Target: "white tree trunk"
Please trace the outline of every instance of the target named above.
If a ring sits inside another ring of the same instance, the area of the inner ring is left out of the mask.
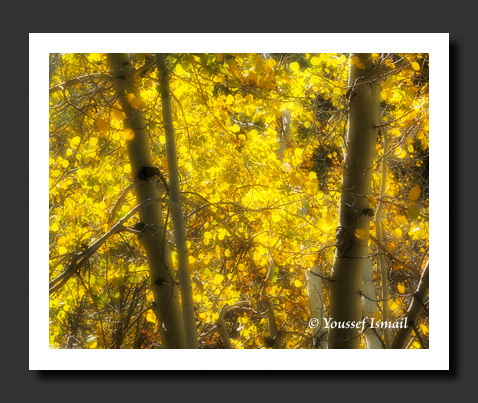
[[[376,300],[376,289],[373,283],[372,269],[371,258],[367,258],[364,266],[362,291],[364,296],[362,298],[362,308],[363,316],[369,325],[371,322],[372,314],[378,311],[378,308]],[[381,340],[376,332],[369,328],[365,332],[365,334],[367,349],[381,349],[383,348]]]

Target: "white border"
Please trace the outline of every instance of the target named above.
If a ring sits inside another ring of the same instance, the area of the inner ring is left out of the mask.
[[[449,369],[449,154],[449,34],[336,34],[220,34],[216,33],[204,34],[64,34],[30,34],[30,182],[30,311],[29,370],[66,370],[91,369],[112,370],[205,369],[211,370],[238,369],[358,369]],[[122,52],[126,51],[143,52],[293,52],[297,53],[316,52],[391,52],[430,53],[430,106],[430,150],[430,250],[432,273],[430,277],[430,295],[433,307],[430,311],[430,350],[425,350],[246,350],[77,350],[49,349],[47,276],[49,244],[47,234],[48,222],[48,114],[46,110],[47,101],[48,53],[95,52]]]

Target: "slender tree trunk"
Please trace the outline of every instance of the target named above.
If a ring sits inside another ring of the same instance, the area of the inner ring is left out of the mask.
[[[376,237],[379,242],[383,244],[382,230],[381,229],[382,213],[384,205],[384,199],[387,185],[388,165],[388,157],[387,157],[389,145],[388,134],[386,127],[381,127],[381,131],[383,134],[384,139],[382,163],[382,174],[380,194],[380,198],[375,215],[375,227]],[[383,254],[378,254],[378,262],[381,274],[382,286],[382,322],[388,321],[388,277],[387,272],[388,272],[385,258]],[[390,331],[388,327],[384,329],[384,340],[386,348],[390,348],[391,344]],[[379,124],[383,126],[383,120],[381,115]]]
[[[179,184],[179,175],[176,148],[170,96],[169,77],[165,62],[164,54],[156,54],[156,62],[158,67],[161,93],[162,103],[162,111],[166,142],[167,156],[170,187],[170,198],[177,206],[172,212],[173,227],[178,259],[178,275],[181,287],[181,299],[187,347],[190,348],[198,348],[196,324],[189,266],[185,224],[182,213]]]
[[[423,311],[425,302],[428,297],[429,291],[429,262],[427,262],[419,283],[418,288],[412,299],[410,306],[405,316],[408,318],[406,327],[399,329],[395,335],[391,348],[394,349],[401,349],[406,348],[411,332],[413,329],[413,325],[418,325],[418,321]]]
[[[364,265],[363,280],[363,292],[362,303],[363,307],[362,310],[364,318],[369,318],[365,321],[371,325],[372,314],[378,310],[376,299],[376,289],[373,280],[371,258],[367,258]],[[365,336],[367,349],[383,349],[382,341],[379,334],[371,328],[368,328],[365,332]]]
[[[141,223],[146,224],[140,239],[146,251],[148,261],[155,306],[155,311],[159,324],[161,343],[164,348],[186,348],[184,326],[180,304],[177,284],[173,267],[169,246],[165,239],[165,227],[162,215],[162,208],[161,203],[152,203],[140,210],[139,215]],[[114,85],[117,94],[126,117],[124,121],[124,128],[131,131],[132,138],[126,142],[135,186],[135,192],[138,204],[148,199],[163,197],[164,189],[156,176],[146,179],[139,179],[138,174],[141,168],[153,166],[144,116],[141,110],[130,104],[125,94],[126,88],[139,99],[139,93],[135,92],[133,75],[134,71],[127,54],[108,54],[108,62],[115,78]]]
[[[305,271],[309,309],[310,313],[312,331],[314,336],[313,343],[314,348],[327,349],[327,330],[325,327],[325,318],[326,318],[323,301],[323,295],[321,282],[321,278],[316,275],[316,274],[320,273],[320,269],[318,265],[314,263],[313,267],[309,270]]]
[[[367,199],[371,191],[372,168],[380,115],[380,85],[371,80],[374,74],[372,61],[369,54],[354,54],[361,62],[350,67],[350,85],[348,129],[344,144],[344,156],[342,194],[339,210],[339,224],[336,231],[337,245],[330,285],[330,308],[329,312],[330,326],[328,337],[328,348],[360,348],[361,326],[357,328],[357,324],[362,321],[362,310],[361,301],[363,269],[368,250],[370,218],[370,205]]]

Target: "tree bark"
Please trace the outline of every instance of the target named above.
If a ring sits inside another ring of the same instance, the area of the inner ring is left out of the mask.
[[[349,83],[351,90],[349,98],[348,130],[344,142],[344,155],[342,193],[339,209],[339,224],[336,231],[337,245],[330,285],[330,326],[328,336],[328,348],[359,348],[361,334],[356,326],[362,319],[361,293],[363,269],[368,250],[370,219],[370,205],[367,199],[371,191],[372,168],[380,115],[380,84],[373,80],[376,75],[370,54],[354,54],[359,58],[360,64],[351,65]]]
[[[325,320],[326,318],[323,300],[323,294],[322,290],[321,279],[317,274],[320,273],[320,269],[318,265],[314,263],[313,267],[309,270],[305,270],[306,283],[307,287],[308,302],[310,314],[310,323],[314,337],[313,338],[313,348],[327,349],[327,330],[325,327]]]
[[[190,348],[198,348],[195,313],[194,314],[194,307],[186,239],[186,230],[181,205],[179,183],[179,177],[174,127],[173,122],[170,96],[169,77],[165,62],[164,54],[156,54],[156,62],[158,67],[162,106],[163,121],[165,134],[170,188],[170,200],[176,204],[177,208],[173,209],[172,216],[174,231],[174,237],[177,251],[178,263],[178,275],[181,287],[181,299],[187,347]]]
[[[375,231],[377,239],[380,244],[383,244],[383,240],[381,227],[382,217],[382,213],[384,205],[384,199],[387,186],[388,164],[388,157],[387,157],[389,145],[388,134],[386,127],[381,127],[384,139],[382,163],[382,173],[380,195],[380,199],[375,214]],[[387,272],[388,272],[385,258],[383,254],[378,254],[378,264],[381,272],[382,288],[382,321],[384,322],[388,321],[388,277]],[[391,346],[390,331],[388,327],[384,329],[384,335],[383,335],[386,348],[389,349]],[[383,126],[383,120],[381,115],[380,118],[380,125]]]
[[[173,267],[169,246],[165,238],[165,227],[162,214],[162,203],[155,203],[147,206],[139,211],[140,222],[146,225],[140,239],[146,251],[148,261],[155,306],[155,311],[159,324],[161,343],[164,348],[186,348],[183,318],[179,301],[178,286]],[[125,95],[126,88],[139,99],[139,92],[135,92],[133,75],[134,71],[127,54],[108,54],[108,61],[114,77],[114,87],[126,117],[124,121],[124,128],[132,131],[133,138],[127,141],[127,146],[135,188],[135,192],[138,204],[148,199],[163,197],[164,187],[155,176],[141,181],[137,176],[141,168],[153,166],[144,116],[141,110],[131,105]]]
[[[376,289],[373,280],[371,258],[367,258],[365,261],[363,275],[363,285],[362,308],[363,317],[366,318],[366,323],[370,324],[371,322],[372,314],[378,310],[376,299]],[[364,333],[367,349],[383,349],[383,342],[378,333],[369,327]]]

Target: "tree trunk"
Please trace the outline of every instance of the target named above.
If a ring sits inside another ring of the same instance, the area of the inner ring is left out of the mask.
[[[165,62],[164,54],[156,54],[156,62],[158,67],[162,102],[162,112],[166,143],[168,167],[170,186],[170,199],[178,207],[172,210],[172,216],[174,231],[174,237],[177,251],[178,263],[178,275],[181,287],[181,299],[187,347],[190,348],[198,348],[196,325],[192,290],[186,239],[186,229],[182,213],[179,184],[179,177],[176,148],[170,96],[169,77]]]
[[[330,286],[330,298],[328,348],[360,348],[361,324],[357,328],[358,322],[362,321],[361,293],[363,269],[368,250],[370,219],[370,205],[367,199],[371,191],[372,168],[380,115],[380,84],[373,81],[374,65],[369,54],[355,54],[359,59],[360,63],[350,66],[350,84],[348,129],[344,144],[344,155],[342,193],[339,209],[339,224],[336,231],[337,244]]]
[[[376,237],[379,243],[383,244],[383,240],[381,227],[382,217],[382,213],[384,205],[384,199],[387,186],[388,164],[388,157],[387,157],[389,145],[388,135],[388,131],[386,127],[381,127],[384,139],[382,163],[382,175],[380,193],[380,199],[375,214],[375,229]],[[385,258],[383,254],[378,254],[378,264],[381,272],[382,288],[382,294],[381,298],[382,302],[382,322],[388,321],[388,299],[389,301],[388,292],[388,270]],[[389,349],[391,346],[390,331],[388,327],[384,329],[384,340],[386,348]],[[383,126],[383,120],[381,115],[380,118],[380,125]]]
[[[371,258],[365,259],[363,278],[363,282],[362,313],[364,318],[366,318],[366,323],[370,324],[371,322],[372,314],[378,310],[376,299],[377,294],[375,286],[373,282],[372,267]],[[365,336],[367,349],[383,349],[382,339],[376,330],[369,327],[364,333]]]
[[[320,269],[318,265],[314,263],[313,267],[309,270],[305,271],[309,309],[310,313],[310,327],[312,327],[313,336],[313,348],[327,349],[327,330],[325,327],[325,319],[326,319],[323,301],[323,295],[321,282],[321,278],[316,274],[320,273]]]
[[[140,239],[146,251],[155,306],[155,311],[159,324],[161,343],[164,348],[186,348],[184,326],[180,305],[177,282],[175,276],[169,246],[165,239],[165,226],[163,220],[161,203],[152,203],[139,211],[140,220],[145,226]],[[164,188],[156,176],[145,179],[141,174],[139,179],[138,174],[141,168],[153,166],[144,116],[141,110],[131,105],[125,94],[126,88],[138,99],[139,93],[135,92],[133,75],[134,71],[127,54],[108,54],[108,62],[115,78],[114,85],[117,94],[126,117],[123,122],[125,130],[131,130],[131,139],[127,141],[127,146],[135,188],[135,192],[138,204],[148,199],[163,197]]]
[[[428,297],[429,291],[429,262],[427,262],[419,283],[418,288],[412,299],[410,306],[405,316],[408,318],[407,327],[400,328],[395,335],[391,348],[394,349],[401,349],[406,348],[411,332],[413,329],[412,325],[418,325],[418,321],[423,311],[425,302]]]

